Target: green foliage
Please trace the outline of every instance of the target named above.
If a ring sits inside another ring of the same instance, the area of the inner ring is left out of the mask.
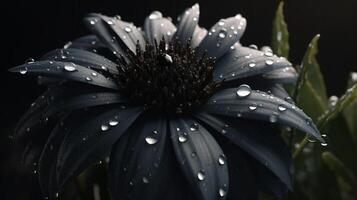
[[[299,77],[291,93],[298,106],[302,108],[313,120],[323,135],[326,142],[321,144],[315,141],[310,140],[307,136],[302,138],[296,134],[292,141],[295,147],[294,156],[295,171],[294,169],[295,185],[294,192],[290,193],[286,199],[290,200],[305,199],[318,200],[322,199],[326,200],[344,200],[357,199],[357,180],[355,174],[357,174],[357,85],[357,73],[351,73],[351,77],[348,84],[346,93],[339,98],[334,96],[329,98],[326,92],[326,86],[316,56],[318,53],[318,42],[321,35],[316,35],[309,44],[301,63],[297,68],[299,72]],[[289,47],[289,43],[288,39],[289,35],[283,13],[283,2],[280,2],[273,25],[272,46],[276,54],[288,57]]]
[[[288,58],[289,56],[289,48],[290,50],[289,43],[289,33],[287,27],[287,25],[285,21],[283,12],[284,2],[280,2],[279,6],[276,12],[275,18],[273,23],[272,38],[272,48],[275,53],[280,56],[282,56]]]

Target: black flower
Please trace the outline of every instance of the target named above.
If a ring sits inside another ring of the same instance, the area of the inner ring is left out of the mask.
[[[291,167],[291,156],[277,129],[278,124],[298,129],[320,139],[318,131],[308,116],[295,106],[281,84],[296,81],[296,71],[285,58],[275,56],[269,47],[258,50],[256,46],[244,47],[238,42],[246,27],[246,19],[239,15],[221,20],[208,31],[198,26],[199,8],[197,4],[187,10],[178,18],[176,26],[159,12],[155,11],[146,19],[142,30],[118,17],[109,17],[99,14],[90,14],[84,18],[84,23],[94,35],[85,36],[66,44],[64,48],[49,52],[38,61],[32,61],[14,68],[9,71],[41,76],[41,82],[48,86],[48,90],[33,103],[16,128],[14,136],[27,143],[27,152],[37,164],[40,184],[46,197],[55,198],[66,182],[92,164],[110,156],[108,174],[110,192],[112,199],[199,199],[203,200],[224,199],[256,199],[259,190],[281,196],[292,188]]]

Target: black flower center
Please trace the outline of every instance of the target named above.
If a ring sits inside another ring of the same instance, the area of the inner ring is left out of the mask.
[[[131,53],[127,53],[126,58],[120,59],[118,68],[119,72],[118,81],[124,91],[125,91],[132,101],[141,103],[147,106],[147,108],[169,113],[185,113],[190,111],[195,107],[205,102],[213,93],[219,84],[212,80],[212,73],[215,62],[214,58],[200,55],[195,49],[191,47],[189,41],[184,44],[178,41],[175,41],[168,44],[163,41],[155,45],[147,44],[144,51],[137,45],[136,54]]]

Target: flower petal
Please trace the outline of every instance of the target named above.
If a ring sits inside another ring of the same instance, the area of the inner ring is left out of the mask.
[[[200,11],[198,2],[194,5],[190,8],[186,9],[178,19],[177,32],[176,30],[175,38],[184,43],[185,43],[190,39],[192,38],[196,27],[198,23]]]
[[[233,143],[238,146],[249,155],[253,157],[270,170],[283,182],[290,188],[292,188],[292,178],[289,170],[292,165],[291,155],[289,150],[282,139],[272,128],[261,123],[258,126],[256,122],[253,123],[248,121],[228,119],[217,116],[215,116],[205,113],[199,113],[195,116],[206,125],[210,127],[229,139]]]
[[[110,193],[113,200],[116,200],[128,198],[134,200],[138,200],[145,199],[149,200],[160,199],[162,196],[163,188],[157,186],[167,184],[169,174],[165,160],[167,159],[167,148],[167,119],[160,117],[151,117],[145,116],[141,125],[132,128],[134,129],[128,131],[115,145],[111,153],[109,168],[109,183]]]
[[[211,28],[206,36],[200,44],[199,49],[202,54],[206,53],[207,56],[219,58],[224,54],[229,51],[231,47],[240,39],[243,34],[246,27],[246,19],[239,14],[234,17],[231,17],[226,19],[222,19],[218,22]]]
[[[224,155],[221,149],[214,139],[207,130],[192,119],[182,119],[176,119],[170,120],[170,129],[172,142],[177,159],[192,190],[198,199],[203,200],[214,200],[220,197],[225,200],[226,194],[228,191],[228,170],[225,161]]]
[[[201,42],[205,37],[207,35],[207,31],[206,29],[201,27],[197,25],[193,34],[191,42],[191,46],[194,48],[198,47]]]
[[[164,38],[166,42],[170,42],[172,37],[175,33],[176,32],[176,28],[169,19],[162,17],[161,13],[157,11],[154,11],[145,19],[144,30],[146,34],[148,42],[153,45],[155,45],[155,40],[157,44],[158,43]]]
[[[143,109],[139,108],[132,108],[120,109],[110,108],[104,113],[92,115],[91,119],[71,127],[71,131],[67,134],[62,143],[58,153],[56,172],[59,186],[61,188],[70,177],[77,175],[91,164],[103,158],[109,154],[112,146],[134,122],[141,113]]]
[[[298,75],[295,69],[296,68],[290,67],[284,67],[286,68],[278,69],[265,74],[261,76],[265,79],[269,81],[274,81],[274,83],[292,83],[297,81]]]
[[[106,48],[102,42],[94,35],[87,35],[78,38],[68,43],[68,48],[80,49],[88,51],[94,51],[98,49],[105,48]]]
[[[69,112],[75,110],[86,108],[103,105],[116,104],[121,103],[128,102],[126,98],[122,96],[117,93],[105,92],[97,92],[93,93],[89,93],[75,96],[76,97],[63,97],[52,103],[48,105],[46,109],[44,109],[43,113],[43,117],[49,117],[59,112]]]
[[[290,67],[292,64],[285,59],[286,58],[274,56],[271,52],[267,53],[262,52],[255,49],[254,48],[244,47],[239,44],[235,44],[233,50],[229,51],[229,53],[225,54],[222,58],[218,60],[213,74],[214,80],[219,80],[232,81],[243,78],[262,75],[273,71],[279,69]]]
[[[79,49],[73,49],[70,48],[66,49],[57,49],[50,52],[41,57],[41,60],[50,60],[54,61],[71,62],[85,67],[103,71],[107,71],[114,74],[118,74],[117,66],[118,65],[103,56],[87,51]]]
[[[49,77],[59,78],[67,80],[76,81],[85,83],[99,86],[112,89],[118,89],[117,85],[114,81],[107,78],[101,74],[95,71],[82,66],[67,62],[54,61],[39,61],[37,62],[24,64],[10,69],[9,72],[18,72],[22,74],[28,74],[41,75]]]
[[[254,91],[249,89],[245,86],[241,89],[245,89],[243,97],[236,93],[242,91],[240,88],[231,88],[220,91],[212,96],[208,102],[203,108],[207,112],[221,115],[232,116],[265,121],[276,123],[296,128],[313,136],[323,142],[323,140],[318,130],[309,117],[300,109],[295,106],[281,99],[263,92]]]

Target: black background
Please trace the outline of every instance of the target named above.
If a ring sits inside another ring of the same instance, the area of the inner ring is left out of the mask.
[[[37,187],[34,176],[25,174],[16,160],[19,156],[16,152],[13,143],[7,137],[19,117],[42,90],[36,86],[36,79],[20,77],[7,72],[8,68],[22,63],[29,57],[36,59],[48,51],[63,46],[66,42],[83,35],[89,33],[82,24],[81,18],[88,12],[98,12],[108,15],[121,15],[124,20],[131,21],[140,26],[147,15],[154,10],[159,10],[166,16],[170,16],[174,19],[187,7],[192,5],[197,1],[185,0],[155,0],[149,1],[129,0],[125,1],[117,0],[113,1],[103,0],[91,1],[87,0],[39,1],[11,0],[13,1],[2,1],[1,10],[1,36],[1,97],[2,101],[1,117],[0,150],[1,161],[0,170],[0,199],[39,199]],[[289,27],[291,48],[290,58],[293,63],[299,63],[309,42],[315,34],[321,33],[319,59],[327,85],[329,94],[341,95],[344,90],[349,71],[357,71],[356,54],[357,36],[357,0],[287,0],[285,6],[285,16]],[[249,20],[246,32],[242,39],[243,45],[255,44],[259,46],[269,45],[271,36],[271,25],[278,2],[277,0],[205,0],[200,2],[201,15],[200,24],[208,28],[221,18],[228,17],[240,13]]]

